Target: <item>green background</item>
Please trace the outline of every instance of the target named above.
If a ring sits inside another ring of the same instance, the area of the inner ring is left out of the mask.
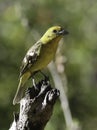
[[[66,71],[66,75],[68,80],[68,93],[67,93],[69,101],[70,108],[73,118],[73,120],[80,124],[81,130],[97,130],[97,0],[34,0],[15,0],[17,1],[11,0],[0,0],[0,130],[7,130],[10,126],[13,120],[13,112],[18,110],[18,106],[13,106],[12,102],[18,83],[19,69],[23,58],[28,48],[39,39],[36,39],[42,35],[46,29],[54,25],[60,25],[69,30],[70,33],[66,39],[64,37],[64,42],[67,43],[63,45],[63,52],[67,59],[66,68],[65,66]],[[60,101],[57,101],[54,109],[54,113],[51,119],[46,128],[46,130],[65,130],[65,121],[63,115],[62,109],[61,108]]]

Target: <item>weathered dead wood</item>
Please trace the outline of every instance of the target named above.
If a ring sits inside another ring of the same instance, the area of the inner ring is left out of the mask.
[[[23,99],[21,100],[20,105],[20,110],[19,114],[14,114],[14,120],[9,130],[44,130],[45,127],[51,116],[53,111],[53,107],[56,101],[56,100],[59,96],[60,95],[59,90],[52,88],[48,79],[43,79],[45,80],[41,80],[37,85],[36,83],[36,87],[34,87],[28,88]]]

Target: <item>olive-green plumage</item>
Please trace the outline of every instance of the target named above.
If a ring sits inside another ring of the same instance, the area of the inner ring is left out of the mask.
[[[34,75],[34,73],[46,67],[49,63],[54,57],[58,46],[58,42],[59,42],[63,35],[68,34],[68,32],[63,29],[59,26],[54,26],[47,30],[47,32],[43,35],[41,39],[34,44],[28,51],[25,56],[23,60],[20,72],[20,79],[17,91],[13,101],[13,104],[19,103],[19,102],[21,99],[22,98],[25,87],[24,86],[27,81],[30,77]]]

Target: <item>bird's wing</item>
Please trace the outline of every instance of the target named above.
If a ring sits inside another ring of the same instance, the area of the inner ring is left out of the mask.
[[[40,53],[41,46],[42,46],[41,42],[38,42],[32,46],[28,51],[23,60],[22,63],[20,70],[20,76],[22,76],[26,71],[30,69],[30,68],[33,64],[36,60],[37,62],[37,59]]]

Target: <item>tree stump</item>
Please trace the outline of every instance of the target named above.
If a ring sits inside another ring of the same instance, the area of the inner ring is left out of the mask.
[[[53,107],[55,103],[57,98],[59,97],[60,93],[58,89],[54,88],[51,87],[49,79],[46,78],[44,79],[39,82],[34,86],[31,86],[33,87],[27,89],[24,97],[20,102],[20,112],[18,114],[14,114],[14,120],[9,130],[44,130],[45,127],[51,116],[53,111]]]

